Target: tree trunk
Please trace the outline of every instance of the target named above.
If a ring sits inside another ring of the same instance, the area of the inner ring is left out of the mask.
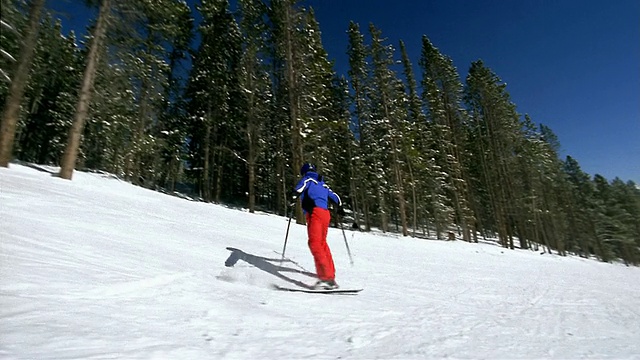
[[[40,22],[40,17],[45,0],[36,0],[31,4],[27,33],[19,57],[17,67],[12,80],[7,98],[0,128],[0,166],[7,167],[12,158],[13,145],[15,137],[16,127],[20,111],[20,107],[28,80],[30,70],[37,41]]]
[[[248,144],[248,156],[247,160],[248,172],[248,206],[250,214],[255,212],[255,205],[256,194],[255,190],[256,180],[256,169],[258,148],[257,141],[254,141],[258,135],[256,131],[254,131],[255,127],[256,126],[250,125],[247,130]],[[250,111],[250,117],[249,122],[254,121],[250,118],[253,116]]]
[[[138,125],[131,143],[132,147],[129,151],[130,154],[128,168],[131,169],[130,180],[137,185],[144,186],[145,182],[143,179],[144,171],[142,168],[142,160],[144,149],[143,143],[145,130],[149,116],[149,95],[149,80],[146,75],[142,75],[139,98]],[[146,67],[147,56],[143,56],[143,63]]]
[[[294,48],[292,36],[293,26],[291,16],[292,6],[287,3],[285,22],[286,50],[286,72],[288,87],[289,113],[291,124],[292,160],[294,178],[298,177],[298,172],[303,162],[302,140],[300,135],[298,102],[299,98],[297,94],[296,67],[294,63]],[[296,222],[300,224],[304,223],[304,219],[302,209],[298,205],[296,212]]]
[[[255,200],[256,166],[259,149],[258,140],[259,135],[257,129],[258,131],[257,119],[254,119],[254,110],[256,106],[255,101],[255,91],[251,91],[247,102],[249,107],[247,111],[247,127],[246,131],[248,150],[247,162],[248,172],[248,206],[250,214],[255,212]],[[250,89],[254,89],[252,79],[252,75],[255,71],[252,67],[249,71],[249,75],[247,78],[247,87]]]
[[[255,178],[256,180],[255,171],[256,166],[254,160],[251,160],[248,166],[248,193],[249,197],[248,202],[249,210],[250,214],[255,212]]]
[[[388,228],[389,221],[388,216],[388,211],[385,198],[385,194],[382,188],[378,187],[379,206],[380,218],[380,224],[381,230],[385,233],[389,231]]]
[[[225,158],[224,160],[225,155],[221,148],[217,152],[217,162],[215,186],[215,194],[214,198],[216,203],[221,203],[221,196],[222,184],[224,164]]]
[[[414,176],[413,171],[411,164],[411,161],[408,161],[408,165],[411,185],[412,195],[412,208],[413,212],[412,225],[413,230],[412,231],[413,235],[411,236],[416,237],[417,225],[417,211],[418,207],[417,202],[417,197],[415,183],[416,180]]]
[[[59,175],[61,178],[71,180],[77,159],[77,155],[80,145],[80,140],[89,108],[98,59],[98,51],[101,46],[103,37],[106,32],[108,20],[107,19],[110,8],[110,0],[102,0],[94,37],[91,43],[81,89],[72,126],[70,130],[67,145],[61,161],[61,167]]]
[[[210,112],[207,116],[204,142],[203,149],[203,161],[202,180],[202,184],[201,189],[203,197],[207,203],[211,201],[211,185],[209,180],[210,178],[209,170],[210,166],[210,157],[211,147],[210,142],[211,126],[209,123]]]
[[[398,203],[403,236],[408,236],[408,229],[406,211],[406,206],[404,194],[403,181],[403,177],[402,172],[400,168],[400,162],[398,156],[397,144],[396,143],[395,138],[392,138],[392,147],[394,162],[393,160],[393,165],[394,171],[397,187],[397,199]]]
[[[353,160],[353,148],[350,142],[347,151],[350,166],[348,175],[349,177],[349,183],[351,206],[352,212],[353,210],[354,223],[360,226],[359,206],[357,194],[357,190],[355,174],[355,164]]]

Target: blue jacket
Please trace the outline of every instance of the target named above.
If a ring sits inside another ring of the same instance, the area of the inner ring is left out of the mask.
[[[328,201],[330,200],[339,206],[342,206],[340,197],[329,188],[318,174],[312,171],[308,171],[302,178],[295,187],[295,191],[300,197],[303,209],[305,213],[312,211],[315,206],[323,209],[328,209]]]

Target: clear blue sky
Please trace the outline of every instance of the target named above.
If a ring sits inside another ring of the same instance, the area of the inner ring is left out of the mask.
[[[337,73],[347,75],[347,28],[350,20],[359,23],[363,32],[367,31],[370,21],[375,24],[392,45],[398,48],[398,40],[404,40],[417,73],[422,34],[427,35],[442,53],[452,58],[463,80],[472,61],[482,59],[507,85],[507,89],[521,114],[529,114],[534,122],[547,125],[558,135],[562,148],[561,156],[570,155],[578,161],[584,171],[591,175],[600,174],[611,180],[615,177],[640,183],[640,1],[636,0],[403,0],[308,0],[303,3],[313,7],[320,25],[324,45],[331,59],[335,60]],[[88,16],[80,10],[76,0],[50,1],[51,5],[69,16],[62,23],[74,28]]]

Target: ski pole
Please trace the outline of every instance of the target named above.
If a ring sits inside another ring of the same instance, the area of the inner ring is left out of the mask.
[[[285,254],[288,237],[290,226],[293,216],[295,212],[294,210],[295,208],[295,202],[294,204],[291,208],[291,214],[289,217],[286,233],[284,243],[282,254],[282,257],[280,262],[280,266],[282,266],[282,262],[283,264],[285,258]]]
[[[347,251],[350,261],[351,266],[355,265],[354,264],[352,256],[350,250],[347,240],[343,225],[341,219],[339,218],[340,227],[342,231],[346,247]]]

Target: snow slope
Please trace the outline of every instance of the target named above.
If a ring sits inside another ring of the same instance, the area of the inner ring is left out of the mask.
[[[272,290],[271,283],[286,285],[296,281],[312,282],[313,262],[307,247],[304,227],[292,224],[284,264],[279,261],[288,219],[270,214],[252,214],[215,205],[189,201],[147,190],[102,175],[76,172],[72,182],[53,177],[49,172],[12,164],[9,169],[0,168],[0,359],[410,359],[441,358],[475,359],[592,358],[640,359],[640,269],[572,257],[564,258],[527,251],[508,251],[494,245],[420,240],[346,231],[355,264],[350,266],[341,229],[330,229],[329,238],[337,268],[337,282],[343,287],[365,287],[358,296],[291,293]]]

